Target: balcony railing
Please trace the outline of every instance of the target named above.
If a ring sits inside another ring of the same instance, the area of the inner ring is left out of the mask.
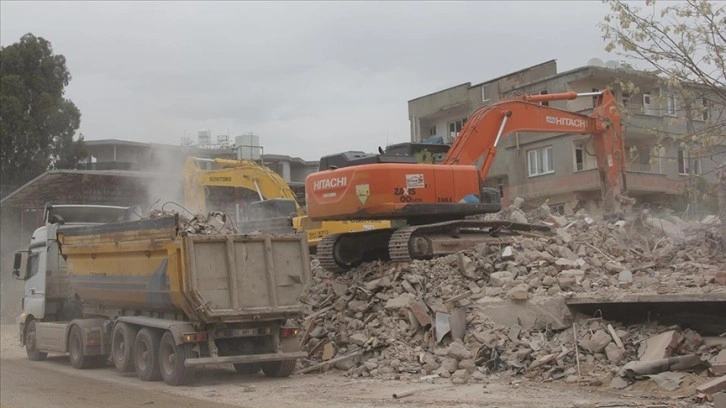
[[[658,164],[642,163],[633,162],[631,163],[626,163],[626,170],[628,171],[646,173],[661,174],[665,174],[660,169]]]

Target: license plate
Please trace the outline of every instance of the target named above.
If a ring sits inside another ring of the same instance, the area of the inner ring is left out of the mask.
[[[242,329],[232,329],[231,331],[231,335],[235,337],[250,336],[257,336],[259,333],[257,328],[244,328]]]

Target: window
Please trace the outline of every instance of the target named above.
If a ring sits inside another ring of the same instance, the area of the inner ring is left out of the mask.
[[[702,98],[701,103],[701,112],[699,116],[702,120],[706,121],[710,119],[710,107],[709,100],[706,98]]]
[[[449,133],[449,135],[452,140],[458,137],[459,133],[462,129],[464,125],[466,122],[467,118],[461,118],[463,119],[456,120],[448,123]]]
[[[648,93],[643,93],[643,110],[644,114],[650,115],[653,114],[652,107],[651,99],[651,95],[648,91]]]
[[[600,95],[594,95],[592,98],[592,106],[594,109],[597,105],[597,103],[599,96]],[[600,89],[598,88],[592,88],[592,92],[600,92]]]
[[[676,103],[676,98],[674,94],[668,94],[666,100],[667,98],[667,104],[666,115],[671,116],[675,116],[677,108]]]
[[[678,171],[680,175],[690,175],[691,173],[696,175],[701,174],[701,163],[699,158],[691,158],[690,152],[686,150],[682,149],[678,149]]]
[[[621,99],[621,103],[623,107],[627,108],[629,105],[630,95],[631,97],[630,93],[626,92],[622,92]]]
[[[37,274],[39,267],[39,253],[35,252],[30,254],[27,260],[26,271],[26,277],[29,278]]]
[[[547,101],[543,101],[545,102],[540,102],[540,105],[545,106],[549,106],[549,102]],[[548,94],[548,90],[544,90],[538,93],[541,95],[546,95]]]
[[[431,136],[435,136],[437,133],[437,129],[436,125],[434,125],[429,127],[429,135]]]
[[[481,86],[481,90],[482,102],[484,103],[488,102],[490,99],[489,93],[487,90],[485,85],[483,85]]]
[[[582,142],[575,142],[575,170],[578,171],[584,170],[585,156],[585,144]]]
[[[527,152],[528,158],[529,176],[534,176],[552,173],[554,172],[553,163],[553,154],[552,147],[548,146],[540,149],[531,150]]]

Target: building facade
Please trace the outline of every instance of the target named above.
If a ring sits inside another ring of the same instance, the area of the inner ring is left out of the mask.
[[[689,182],[698,177],[712,182],[715,168],[726,161],[726,141],[717,139],[706,149],[698,149],[682,141],[681,136],[710,128],[725,121],[722,110],[709,103],[711,99],[705,94],[685,100],[684,92],[666,87],[656,76],[620,66],[589,65],[561,73],[557,72],[556,61],[552,60],[478,84],[465,83],[411,100],[408,105],[412,141],[421,141],[433,136],[441,136],[446,143],[452,143],[468,118],[476,110],[493,102],[520,94],[548,94],[572,91],[586,93],[608,88],[614,92],[623,107],[623,130],[626,152],[626,187],[628,196],[636,198],[639,203],[668,204],[683,196]],[[579,205],[597,213],[601,204],[601,195],[592,143],[588,135],[571,135],[515,132],[502,138],[497,147],[498,151],[486,181],[487,185],[500,188],[505,206],[517,195],[535,206],[547,200],[549,205],[559,210],[572,209]],[[549,106],[586,115],[592,112],[595,100],[590,96],[572,100],[548,102]]]

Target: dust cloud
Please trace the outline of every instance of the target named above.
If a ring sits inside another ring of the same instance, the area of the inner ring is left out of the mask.
[[[152,150],[149,154],[149,158],[143,171],[154,175],[150,178],[144,179],[144,184],[139,197],[135,197],[135,203],[143,209],[145,216],[154,210],[161,210],[185,212],[184,205],[183,172],[183,167],[186,156],[177,150]]]

